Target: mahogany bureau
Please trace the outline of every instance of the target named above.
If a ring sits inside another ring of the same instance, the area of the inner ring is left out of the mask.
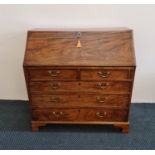
[[[107,29],[86,30],[82,29],[76,30],[61,30],[37,29],[28,31],[26,49],[23,67],[24,69],[25,76],[32,117],[32,131],[38,131],[40,127],[49,124],[103,124],[113,125],[123,130],[121,131],[127,134],[129,125],[129,113],[135,69],[136,67],[134,51],[132,30],[127,28],[105,28]]]

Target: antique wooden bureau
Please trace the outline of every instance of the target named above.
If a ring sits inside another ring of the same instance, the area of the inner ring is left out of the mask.
[[[129,113],[135,69],[136,68],[134,51],[132,30],[125,28],[104,28],[106,29],[87,30],[83,29],[75,30],[61,30],[37,29],[28,31],[26,49],[24,61],[24,70],[28,94],[32,116],[32,131],[38,131],[40,127],[49,124],[104,124],[113,125],[123,130],[121,131],[127,134],[129,125]]]

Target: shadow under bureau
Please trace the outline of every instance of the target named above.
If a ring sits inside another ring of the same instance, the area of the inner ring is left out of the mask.
[[[122,129],[122,132],[127,133],[129,125],[129,114],[135,70],[136,69],[133,42],[132,30],[125,28],[110,28],[108,29],[85,30],[83,29],[62,31],[64,30],[37,29],[28,31],[26,49],[24,61],[24,70],[28,94],[32,116],[32,131],[38,131],[41,126],[54,123],[57,124],[109,124]]]

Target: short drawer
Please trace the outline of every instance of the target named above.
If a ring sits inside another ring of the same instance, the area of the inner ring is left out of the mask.
[[[81,115],[83,115],[82,117],[84,121],[113,121],[111,122],[120,121],[127,121],[128,119],[128,110],[124,109],[118,109],[102,108],[90,108],[86,109],[82,109],[81,111]]]
[[[30,79],[32,81],[39,81],[44,80],[42,81],[49,80],[76,80],[77,75],[77,71],[75,70],[64,70],[48,69],[34,69],[29,71]]]
[[[105,79],[110,80],[127,80],[129,79],[128,74],[129,76],[129,71],[128,69],[124,70],[126,69],[96,69],[98,70],[92,69],[88,69],[90,70],[81,70],[81,80],[107,80]]]
[[[50,109],[34,110],[32,112],[32,119],[36,121],[72,121],[77,120],[78,117],[80,112],[79,109],[63,109],[59,108],[61,109]]]
[[[78,91],[91,92],[109,93],[129,93],[131,90],[131,82],[125,82],[121,81],[117,82],[113,81],[109,82],[105,82],[101,81],[103,82],[31,82],[30,85],[30,91],[33,93],[51,93],[63,91],[64,92]]]
[[[32,107],[37,108],[43,108],[62,107],[128,107],[129,105],[129,95],[126,94],[122,95],[112,95],[114,94],[109,95],[105,95],[93,94],[94,95],[86,94],[72,94],[74,95],[68,94],[69,95],[63,94],[56,94],[54,95],[32,95],[31,97],[31,101]]]

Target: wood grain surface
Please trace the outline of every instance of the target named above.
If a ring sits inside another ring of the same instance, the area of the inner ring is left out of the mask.
[[[50,32],[45,30],[43,31],[29,31],[28,34],[26,51],[24,65],[29,66],[38,66],[42,65],[47,66],[135,66],[135,59],[133,46],[132,35],[132,30],[126,30],[114,31],[111,29],[108,31],[102,31],[98,32],[94,31],[86,32],[81,32],[80,40],[82,47],[78,48],[76,47],[78,38],[78,31],[74,32]]]
[[[80,30],[62,31],[52,31],[48,29],[43,30],[39,29],[33,30],[28,32],[25,56],[23,65],[28,95],[30,104],[30,108],[32,115],[32,131],[38,131],[40,127],[50,124],[110,124],[121,129],[123,133],[127,133],[129,128],[129,114],[136,66],[133,42],[132,30],[125,28],[109,28],[111,29],[93,30]],[[79,42],[81,43],[80,47],[76,47]]]

